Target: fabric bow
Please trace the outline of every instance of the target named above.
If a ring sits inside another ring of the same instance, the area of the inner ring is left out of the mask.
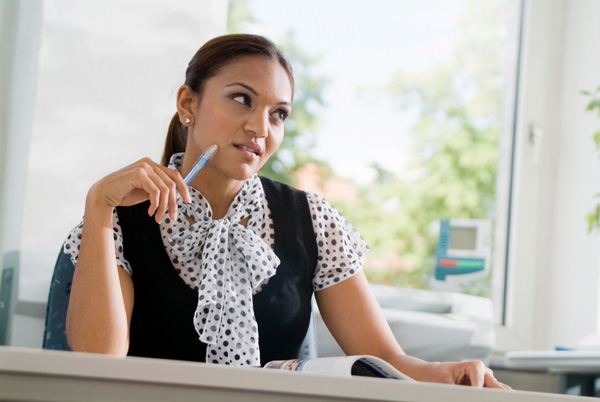
[[[194,318],[194,325],[201,341],[207,344],[206,362],[237,365],[260,365],[260,353],[258,339],[258,328],[254,313],[252,296],[267,279],[274,275],[280,262],[275,254],[257,234],[238,223],[255,212],[262,200],[262,187],[257,175],[247,180],[224,218],[212,221],[210,208],[207,202],[205,208],[187,206],[182,202],[180,212],[196,221],[187,228],[169,237],[172,253],[179,262],[188,267],[192,261],[201,258],[201,271],[198,276],[186,276],[188,284],[198,290],[198,303]],[[253,183],[253,179],[258,181],[259,186]]]

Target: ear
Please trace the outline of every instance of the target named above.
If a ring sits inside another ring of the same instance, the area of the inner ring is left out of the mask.
[[[180,122],[186,126],[190,126],[194,124],[194,112],[196,108],[196,103],[197,97],[193,91],[188,85],[184,84],[179,89],[177,95],[177,99],[176,104]]]

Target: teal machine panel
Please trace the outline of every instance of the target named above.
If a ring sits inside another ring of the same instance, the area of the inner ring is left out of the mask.
[[[461,283],[485,276],[489,272],[491,245],[491,221],[480,219],[445,219],[440,221],[440,232],[436,252],[435,281],[438,288],[446,287],[451,288]]]

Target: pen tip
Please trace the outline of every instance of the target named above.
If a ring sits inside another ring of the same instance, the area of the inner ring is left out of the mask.
[[[219,147],[215,144],[213,144],[207,149],[206,153],[210,155],[212,157],[217,152],[218,148]]]

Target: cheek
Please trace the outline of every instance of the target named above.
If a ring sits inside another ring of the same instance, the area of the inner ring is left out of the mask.
[[[266,146],[268,154],[268,156],[271,156],[280,146],[283,140],[284,136],[283,130],[280,131],[282,132],[275,133],[269,136],[266,142]]]
[[[209,102],[204,102],[198,110],[197,115],[197,120],[194,127],[194,138],[201,143],[213,143],[220,137],[219,132],[224,130],[228,130],[228,126],[232,123],[232,119],[228,117],[227,113],[220,107]]]
[[[227,109],[227,105],[219,99],[211,100],[212,98],[205,97],[197,109],[198,122],[201,124],[213,126],[220,126],[228,123],[231,119],[231,112]]]

